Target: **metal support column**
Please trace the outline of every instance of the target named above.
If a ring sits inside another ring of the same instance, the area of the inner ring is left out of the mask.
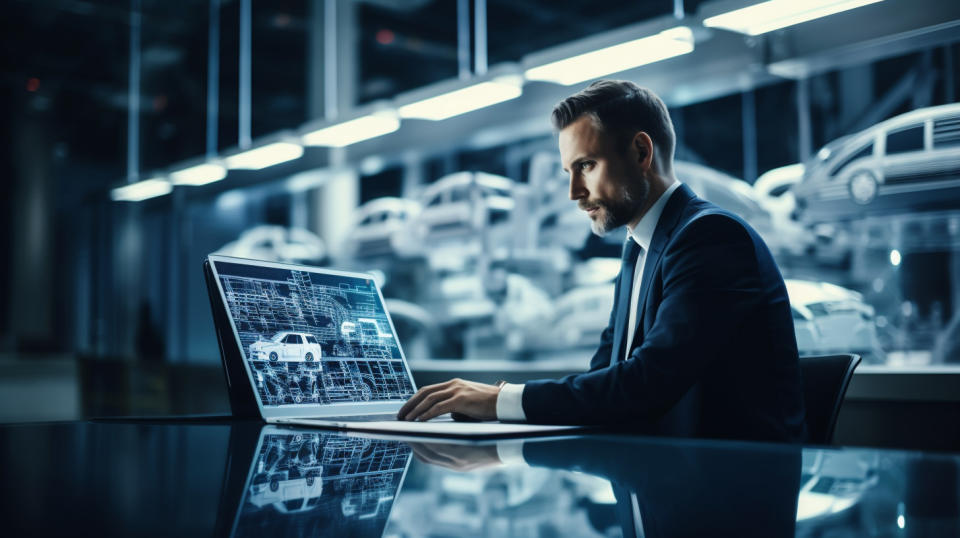
[[[487,13],[486,0],[474,0],[474,68],[473,70],[475,75],[485,75],[488,66],[487,43]]]
[[[131,0],[129,56],[128,94],[127,172],[128,181],[135,181],[139,175],[139,122],[140,100],[141,48],[141,24],[142,20],[140,0]]]
[[[797,80],[796,105],[798,120],[798,162],[803,162],[812,155],[812,129],[810,113],[809,92],[809,80],[805,77]]]
[[[238,145],[242,148],[248,148],[251,143],[251,58],[252,54],[251,31],[251,0],[240,0],[239,56],[239,109],[238,113],[239,121]]]
[[[219,51],[220,29],[220,0],[210,0],[209,11],[208,44],[207,100],[206,105],[207,118],[206,131],[206,154],[208,158],[214,157],[217,153],[218,114],[219,110]]]
[[[332,120],[337,117],[339,108],[338,84],[339,74],[338,53],[337,55],[338,33],[337,25],[338,19],[337,0],[323,0],[323,88],[324,98],[323,117],[328,120]]]
[[[470,50],[471,46],[470,23],[470,0],[457,0],[457,47],[458,69],[458,75],[461,80],[469,79],[471,75],[471,57]]]
[[[742,134],[743,156],[743,179],[752,184],[756,181],[758,173],[757,132],[755,102],[755,93],[752,89],[743,92],[741,108],[742,114]]]

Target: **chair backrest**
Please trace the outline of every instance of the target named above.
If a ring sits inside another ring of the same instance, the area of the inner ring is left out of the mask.
[[[800,357],[799,363],[806,411],[806,418],[809,442],[817,444],[831,444],[839,411],[854,371],[862,359],[856,354],[838,354],[840,355]]]

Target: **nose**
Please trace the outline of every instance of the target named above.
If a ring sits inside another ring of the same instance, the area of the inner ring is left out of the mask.
[[[581,176],[575,172],[571,172],[569,184],[569,199],[575,201],[588,197],[588,192]]]

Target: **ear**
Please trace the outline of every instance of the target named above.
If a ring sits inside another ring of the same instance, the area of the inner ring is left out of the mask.
[[[654,146],[651,138],[646,132],[640,131],[635,134],[631,144],[632,149],[635,153],[635,157],[640,168],[645,171],[649,169],[653,166],[654,156]]]

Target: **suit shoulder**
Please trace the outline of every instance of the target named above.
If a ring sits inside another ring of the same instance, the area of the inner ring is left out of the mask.
[[[708,203],[694,205],[681,221],[674,236],[678,240],[700,240],[707,239],[716,240],[722,238],[729,240],[746,240],[753,241],[755,234],[750,226],[741,218],[733,213]]]

